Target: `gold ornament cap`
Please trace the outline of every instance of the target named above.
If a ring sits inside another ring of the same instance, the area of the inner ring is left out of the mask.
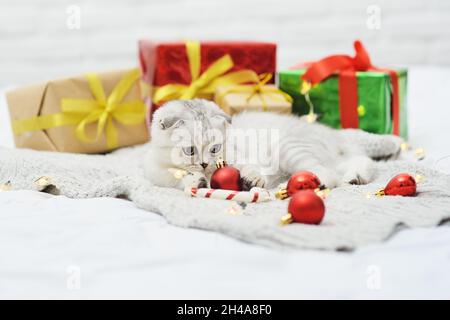
[[[324,187],[323,188],[319,187],[319,188],[314,189],[314,191],[316,194],[318,196],[323,199],[326,199],[331,192],[332,191],[328,188]]]
[[[275,197],[280,200],[284,200],[284,199],[288,198],[287,189],[285,188],[283,188],[281,189],[275,193]]]
[[[285,225],[289,224],[293,222],[293,218],[292,214],[289,213],[281,217],[280,222],[281,225]]]
[[[225,160],[224,159],[220,159],[216,161],[216,167],[217,169],[222,168],[227,166],[227,164]]]

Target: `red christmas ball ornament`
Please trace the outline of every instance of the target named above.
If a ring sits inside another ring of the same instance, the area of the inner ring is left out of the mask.
[[[325,214],[325,206],[322,198],[317,195],[314,191],[310,190],[303,190],[295,193],[291,198],[288,205],[288,214],[282,217],[281,222],[283,224],[294,222],[302,223],[307,224],[320,224]]]
[[[402,196],[411,196],[415,195],[416,191],[417,184],[415,178],[409,174],[405,173],[401,173],[392,178],[386,186],[385,188],[375,193],[380,196],[386,195],[391,196],[399,195]]]
[[[212,189],[221,189],[238,191],[242,191],[242,186],[240,172],[239,170],[233,167],[226,165],[225,161],[219,161],[216,165],[217,168],[213,174],[212,173],[210,184]]]
[[[319,179],[316,175],[311,172],[307,171],[299,171],[292,175],[289,180],[287,184],[286,188],[280,190],[275,194],[278,199],[284,199],[291,196],[297,192],[303,190],[312,190],[316,189],[320,187],[321,183]]]

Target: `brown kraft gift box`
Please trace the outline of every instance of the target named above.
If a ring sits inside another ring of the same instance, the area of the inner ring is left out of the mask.
[[[144,114],[141,121],[137,113],[133,114],[137,120],[132,124],[124,124],[120,122],[112,115],[111,120],[117,132],[117,144],[113,149],[107,145],[105,129],[98,138],[91,142],[82,142],[75,134],[77,124],[60,125],[40,130],[36,129],[16,134],[15,125],[19,120],[30,119],[48,115],[61,114],[62,99],[76,99],[95,100],[87,77],[83,75],[59,80],[55,80],[40,84],[28,86],[11,91],[6,94],[11,120],[13,126],[15,145],[21,148],[52,151],[79,153],[101,153],[110,151],[118,147],[122,147],[145,143],[149,138],[145,116],[145,109],[143,109]],[[106,100],[117,85],[124,77],[135,70],[125,70],[100,73],[96,74],[103,88]],[[132,83],[119,102],[116,110],[120,110],[120,105],[128,103],[136,103],[139,107],[138,100],[142,103],[140,90],[139,79],[136,74],[137,79]],[[96,137],[98,121],[86,125],[85,132],[88,137]]]

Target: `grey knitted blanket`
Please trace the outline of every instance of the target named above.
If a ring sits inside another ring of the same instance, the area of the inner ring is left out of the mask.
[[[360,186],[348,186],[334,189],[326,199],[326,217],[320,226],[297,224],[279,226],[279,218],[286,213],[287,201],[276,200],[264,203],[249,204],[241,214],[233,215],[229,213],[231,202],[223,200],[188,198],[182,191],[154,186],[148,181],[142,179],[139,159],[142,155],[143,147],[135,147],[121,150],[108,155],[80,155],[0,148],[0,184],[4,190],[28,189],[52,193],[74,198],[101,197],[123,197],[131,200],[140,208],[163,215],[169,223],[182,227],[191,227],[220,232],[247,242],[279,248],[284,247],[335,250],[350,250],[363,245],[380,242],[387,239],[402,227],[429,227],[438,225],[450,220],[450,176],[425,167],[415,162],[395,161],[377,163],[375,180],[371,184]],[[418,195],[414,197],[367,197],[366,195],[383,187],[391,177],[401,172],[420,173],[426,178],[418,185]]]

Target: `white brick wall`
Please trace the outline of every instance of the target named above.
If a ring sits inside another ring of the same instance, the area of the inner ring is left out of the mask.
[[[445,0],[266,0],[106,0],[0,0],[0,86],[4,85],[28,83],[87,71],[102,70],[132,66],[136,65],[136,43],[139,38],[168,39],[251,39],[275,41],[279,43],[279,67],[286,67],[302,60],[313,60],[329,53],[352,52],[352,40],[360,37],[369,49],[375,62],[380,65],[430,64],[450,65],[450,1]],[[68,14],[66,10],[71,4],[81,7],[81,29],[71,30],[67,26]],[[367,28],[367,8],[371,5],[377,5],[381,11],[380,29]]]

